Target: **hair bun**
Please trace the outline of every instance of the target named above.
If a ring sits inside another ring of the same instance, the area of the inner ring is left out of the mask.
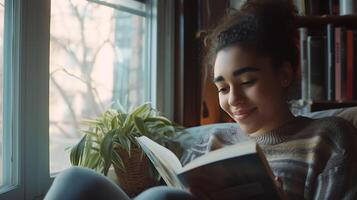
[[[289,19],[294,18],[297,14],[297,10],[292,0],[246,0],[242,5],[239,10],[241,13],[254,12],[255,12],[263,14],[265,13],[261,11],[266,11],[275,13],[277,15],[284,16],[288,18]]]
[[[236,45],[240,47],[253,50],[261,55],[270,57],[278,63],[288,61],[296,70],[298,63],[297,37],[296,22],[297,11],[291,0],[248,0],[235,12],[229,14],[222,19],[207,37],[206,42],[207,46],[206,61],[211,66],[213,66],[216,55],[220,50],[232,45]]]

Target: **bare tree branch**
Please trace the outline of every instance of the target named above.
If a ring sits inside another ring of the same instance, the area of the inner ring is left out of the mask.
[[[50,79],[61,95],[67,106],[69,110],[71,116],[74,122],[73,124],[74,124],[76,130],[78,130],[79,126],[78,128],[78,122],[75,111],[74,110],[72,107],[71,102],[66,93],[62,88],[57,82],[52,75],[53,75],[53,73],[50,77]]]
[[[61,42],[61,40],[51,35],[50,38],[52,39],[50,40],[57,44],[71,56],[78,65],[81,65],[82,63],[78,58],[75,52],[71,49],[70,49],[69,45],[67,45]]]
[[[108,39],[106,39],[95,51],[92,56],[92,57],[91,61],[88,61],[88,67],[91,67],[89,68],[91,69],[87,70],[91,72],[97,59],[97,57],[99,53],[105,45],[110,43],[110,40]]]
[[[94,109],[95,109],[97,114],[99,114],[100,110],[103,110],[104,108],[104,106],[99,94],[98,95],[98,91],[96,87],[92,86],[91,82],[93,81],[91,80],[86,80],[77,75],[74,74],[70,72],[66,69],[65,68],[61,68],[56,70],[50,73],[51,78],[56,72],[61,71],[74,78],[78,80],[87,86],[87,87],[95,93],[90,96],[94,95],[93,96],[93,100],[95,103]],[[95,99],[99,99],[98,100],[101,108],[100,109],[96,108],[97,104],[96,105]],[[60,87],[59,84],[58,86]]]

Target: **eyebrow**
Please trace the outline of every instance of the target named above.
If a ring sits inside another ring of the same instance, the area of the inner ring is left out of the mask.
[[[255,67],[247,66],[249,67],[245,67],[238,69],[237,68],[234,72],[233,70],[233,76],[238,76],[245,73],[255,71],[259,71],[260,69]],[[216,76],[218,77],[214,77],[213,82],[219,82],[224,81],[224,78],[221,76]]]

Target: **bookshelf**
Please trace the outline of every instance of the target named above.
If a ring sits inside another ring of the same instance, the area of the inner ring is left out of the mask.
[[[323,39],[325,43],[323,49],[322,49],[327,57],[326,43],[328,43],[328,39],[326,39],[326,31],[328,24],[332,24],[334,28],[337,27],[343,27],[348,30],[357,30],[357,15],[353,14],[354,15],[342,15],[344,16],[336,15],[307,16],[298,16],[296,23],[297,28],[306,28],[310,34],[315,34],[319,32],[325,34]],[[357,85],[354,83],[353,90],[353,99],[348,99],[340,100],[342,99],[334,100],[314,100],[308,99],[305,101],[301,99],[296,101],[294,107],[299,108],[305,112],[318,111],[327,109],[340,108],[346,107],[357,106]],[[353,53],[352,60],[353,58],[353,75],[353,82],[356,83],[357,73],[357,54]],[[352,52],[357,52],[357,48],[356,41]],[[327,62],[326,59],[324,62],[325,68],[327,64]],[[347,55],[347,49],[345,49],[346,53]],[[353,36],[356,37],[357,33]],[[332,57],[335,57],[334,53]],[[346,62],[348,62],[345,56]],[[333,66],[335,67],[336,62]],[[328,70],[326,68],[324,70]],[[335,43],[335,41],[332,42]]]
[[[302,10],[298,12],[304,16],[298,16],[296,23],[297,28],[305,27],[315,33],[318,32],[322,32],[326,31],[326,26],[329,24],[333,24],[336,26],[342,26],[351,29],[357,30],[357,14],[349,15],[339,15],[340,13],[345,14],[347,12],[341,12],[339,4],[342,0],[293,0],[297,4],[301,4],[296,6]],[[201,124],[221,122],[225,122],[229,121],[229,117],[219,108],[218,98],[216,93],[214,84],[204,78],[203,83],[202,101],[206,105],[202,107],[204,111],[200,113],[206,113],[201,115]],[[201,12],[207,16],[200,19],[207,20],[200,23],[204,25],[201,29],[207,29],[215,24],[220,17],[223,16],[227,9],[239,10],[239,8],[245,0],[224,0],[220,1],[203,1],[202,8]],[[327,109],[357,106],[357,98],[352,101],[337,101],[333,100],[329,101],[323,100],[308,101],[302,102],[300,98],[295,96],[296,104],[292,105],[292,109],[297,109],[297,113],[323,110]],[[310,2],[319,2],[322,4],[317,4],[316,9],[321,11],[313,12],[315,13],[310,12],[309,6],[315,6]],[[325,11],[319,9],[325,5]],[[204,74],[202,77],[206,77]]]
[[[325,28],[327,24],[333,24],[337,26],[343,26],[354,29],[357,29],[357,15],[346,15],[342,16],[336,15],[323,15],[321,16],[299,16],[297,19],[296,23],[297,27],[305,27],[311,29],[323,29]]]

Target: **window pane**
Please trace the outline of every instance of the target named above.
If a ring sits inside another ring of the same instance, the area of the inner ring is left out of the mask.
[[[120,102],[124,107],[129,108],[149,100],[150,72],[147,60],[147,19],[141,15],[131,14],[122,9],[118,10],[114,6],[102,5],[87,1],[79,0],[63,0],[61,1],[52,1],[51,14],[50,81],[50,169],[52,173],[62,170],[69,166],[69,152],[64,150],[77,142],[81,136],[79,130],[82,119],[95,117],[114,102]]]
[[[4,36],[4,0],[0,0],[0,186],[4,185],[3,184],[3,56]]]

